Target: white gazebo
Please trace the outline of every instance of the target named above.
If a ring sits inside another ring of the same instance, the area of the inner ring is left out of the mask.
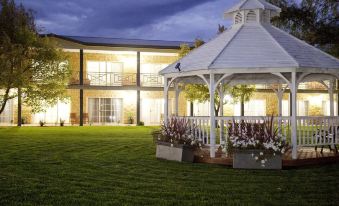
[[[183,58],[159,72],[165,79],[164,95],[165,101],[164,120],[168,120],[168,91],[173,84],[176,89],[176,115],[178,115],[178,84],[194,83],[199,84],[206,84],[209,88],[210,94],[210,117],[185,117],[201,129],[194,133],[203,139],[210,145],[210,154],[211,158],[215,157],[216,139],[216,121],[223,127],[228,127],[224,123],[233,119],[259,121],[263,117],[214,117],[214,94],[219,91],[220,85],[255,84],[268,84],[281,85],[274,88],[279,100],[279,112],[276,121],[281,125],[290,125],[281,130],[285,135],[291,133],[292,155],[293,160],[297,158],[297,147],[302,146],[313,146],[335,144],[339,144],[339,138],[335,129],[339,124],[339,118],[334,116],[333,92],[335,80],[339,79],[339,60],[277,28],[270,24],[271,18],[280,14],[281,9],[263,0],[245,0],[225,12],[225,18],[233,18],[233,24],[229,29],[207,43],[196,49]],[[297,91],[299,83],[314,81],[322,83],[328,90],[330,97],[330,116],[324,117],[310,117],[298,117],[296,109]],[[291,90],[292,116],[282,117],[282,98],[284,91],[287,87]],[[325,129],[332,134],[332,138],[315,138],[315,133]],[[224,134],[223,128],[219,135],[222,143]],[[224,95],[220,92],[220,97]]]

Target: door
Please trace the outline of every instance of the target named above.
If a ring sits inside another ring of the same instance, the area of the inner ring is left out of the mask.
[[[147,125],[158,125],[161,123],[163,114],[164,100],[162,99],[142,99],[141,102],[141,121],[142,121]]]

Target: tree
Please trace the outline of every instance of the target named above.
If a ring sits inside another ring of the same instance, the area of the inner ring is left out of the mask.
[[[0,3],[0,85],[0,115],[4,110],[6,105],[9,100],[22,95],[24,96],[23,103],[31,108],[32,112],[37,112],[42,111],[45,106],[53,105],[59,100],[64,100],[66,97],[66,88],[71,72],[66,60],[67,58],[60,48],[58,49],[56,43],[47,38],[41,38],[38,33],[31,10],[27,10],[21,5],[16,5],[14,0],[1,0]]]
[[[250,100],[251,96],[252,97],[255,90],[255,88],[254,86],[244,85],[239,85],[232,87],[230,92],[232,97],[235,97],[237,101],[239,101],[241,105],[241,116],[244,116],[244,103]]]
[[[281,16],[274,17],[271,22],[278,27],[284,30],[314,46],[316,46],[333,55],[339,58],[339,2],[336,0],[302,0],[300,4],[296,4],[294,0],[270,0],[268,1],[282,8]]]
[[[197,101],[201,103],[206,102],[210,100],[210,96],[209,89],[207,85],[199,84],[187,84],[184,90],[186,99],[192,102]],[[224,101],[222,102],[223,104],[222,105],[229,103],[226,99],[221,100],[220,97],[219,92],[215,92],[214,97],[214,101],[215,103],[214,108],[215,116],[218,116],[220,111],[221,101]],[[231,89],[226,85],[223,85],[221,89],[219,86],[220,92],[223,92],[223,94],[238,95],[238,93],[231,94]],[[237,101],[237,100],[239,96],[231,96],[233,97],[233,101]]]

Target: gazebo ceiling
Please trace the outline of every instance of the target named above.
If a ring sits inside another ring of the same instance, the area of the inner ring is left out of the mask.
[[[207,43],[198,48],[194,49],[191,53],[161,71],[160,74],[165,75],[170,75],[182,73],[197,73],[201,74],[218,73],[243,73],[274,72],[313,72],[322,73],[324,72],[339,73],[339,60],[277,28],[271,25],[269,20],[272,15],[272,11],[277,12],[281,12],[276,7],[262,0],[247,0],[242,2],[228,11],[234,15],[234,23],[232,27]],[[180,71],[174,67],[180,62]]]

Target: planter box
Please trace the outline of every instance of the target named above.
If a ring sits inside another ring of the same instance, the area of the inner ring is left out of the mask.
[[[156,157],[160,159],[170,160],[174,161],[183,162],[193,162],[194,158],[194,153],[193,149],[184,145],[176,145],[171,146],[171,144],[166,142],[157,142],[156,153]]]
[[[268,156],[266,155],[265,159],[267,159],[263,165],[261,161],[262,160],[257,160],[256,161],[255,156],[259,157],[260,156],[260,152],[264,152],[261,150],[236,150],[233,155],[233,168],[244,169],[282,169],[282,158],[281,154],[277,154],[274,156],[273,154]]]

